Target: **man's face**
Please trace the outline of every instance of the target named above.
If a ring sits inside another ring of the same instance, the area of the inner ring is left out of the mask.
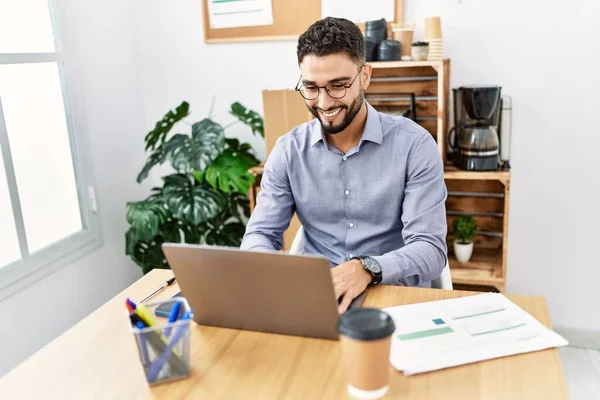
[[[370,74],[370,66],[365,65],[362,69],[345,54],[334,54],[321,57],[311,54],[304,57],[300,65],[302,77],[300,85],[313,86],[325,86],[332,83],[348,85],[355,79],[351,87],[347,88],[345,96],[339,99],[332,98],[324,89],[320,89],[318,98],[314,100],[305,100],[307,108],[320,122],[324,131],[329,134],[336,134],[347,128],[352,122],[362,107],[364,100],[364,90],[368,87]]]

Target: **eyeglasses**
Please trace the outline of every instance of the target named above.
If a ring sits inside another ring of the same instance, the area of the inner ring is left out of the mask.
[[[360,68],[357,74],[354,78],[349,84],[345,84],[340,82],[332,82],[324,86],[319,86],[311,84],[303,85],[299,86],[302,78],[301,76],[296,86],[295,90],[299,92],[304,99],[309,100],[314,100],[318,98],[320,94],[320,89],[325,89],[329,96],[334,99],[339,99],[343,98],[346,94],[347,89],[351,87],[359,75],[361,71],[365,64],[363,64]]]

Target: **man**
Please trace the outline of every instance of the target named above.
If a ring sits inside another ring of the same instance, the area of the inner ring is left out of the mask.
[[[435,142],[428,132],[410,119],[400,117],[396,118],[378,112],[364,100],[364,92],[369,86],[372,67],[365,63],[364,39],[359,27],[346,19],[326,18],[315,23],[298,39],[297,54],[301,77],[296,89],[305,100],[306,106],[316,119],[301,125],[279,138],[266,163],[256,207],[248,223],[241,248],[248,250],[280,250],[282,246],[282,233],[286,230],[295,210],[304,229],[304,252],[326,256],[334,266],[331,271],[336,295],[340,300],[339,312],[343,313],[354,299],[370,285],[381,284],[431,287],[431,281],[439,276],[447,261],[445,201],[447,194],[443,176],[443,164]]]

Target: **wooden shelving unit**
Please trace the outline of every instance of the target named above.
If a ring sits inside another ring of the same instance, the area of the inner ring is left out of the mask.
[[[478,224],[478,234],[474,242],[474,249],[472,259],[467,263],[459,263],[454,256],[453,243],[454,238],[449,233],[447,238],[448,254],[453,284],[479,288],[486,291],[492,288],[500,292],[505,292],[506,272],[510,187],[510,171],[479,172],[459,170],[453,167],[447,166],[445,170],[445,179],[448,190],[448,198],[446,204],[448,228],[458,215],[472,215]]]
[[[470,262],[463,264],[459,263],[454,256],[452,234],[448,235],[448,254],[452,278],[455,285],[484,290],[494,289],[503,292],[505,288],[509,192],[510,186],[510,172],[503,170],[487,172],[464,171],[447,164],[446,137],[448,130],[449,104],[449,95],[450,60],[410,62],[372,62],[373,70],[371,84],[365,94],[368,101],[381,112],[393,112],[407,107],[409,103],[406,93],[414,93],[416,102],[416,112],[417,122],[431,133],[437,142],[440,153],[446,165],[444,176],[450,194],[446,205],[448,227],[458,215],[473,215],[478,224],[479,233],[475,241],[473,255]]]
[[[391,111],[395,109],[404,108],[409,105],[409,99],[400,95],[397,101],[392,98],[384,98],[383,102],[379,100],[383,94],[412,93],[416,96],[416,110],[417,122],[431,133],[436,140],[442,156],[445,160],[446,133],[448,128],[450,59],[431,61],[410,61],[376,62],[370,63],[373,67],[370,87],[365,91],[365,96],[369,103],[382,112]]]

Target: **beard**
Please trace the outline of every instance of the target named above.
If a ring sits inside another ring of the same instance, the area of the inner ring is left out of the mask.
[[[328,134],[336,134],[346,129],[352,122],[360,110],[364,102],[364,93],[362,89],[357,97],[349,106],[343,105],[337,105],[327,110],[323,110],[318,107],[310,107],[307,105],[308,110],[318,119],[324,132]],[[343,120],[335,126],[333,122],[322,120],[319,110],[327,112],[332,111],[339,108],[345,109],[345,114]]]

